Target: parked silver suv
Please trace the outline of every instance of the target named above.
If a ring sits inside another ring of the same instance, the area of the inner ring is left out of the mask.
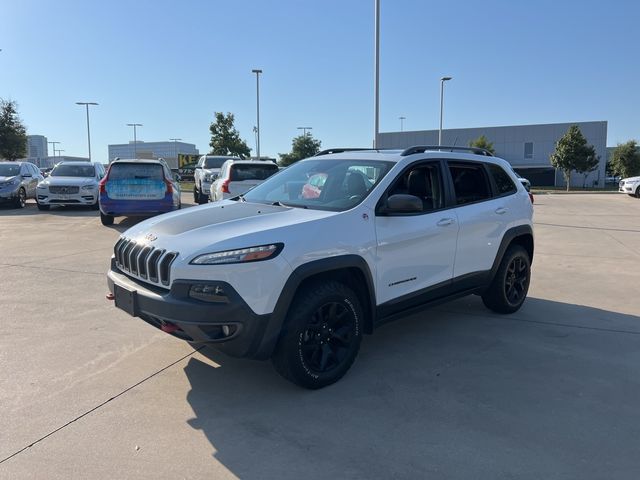
[[[39,169],[36,165],[28,162],[0,162],[0,203],[11,202],[18,208],[25,208],[27,198],[35,198],[36,194],[36,187],[39,181],[43,179]]]

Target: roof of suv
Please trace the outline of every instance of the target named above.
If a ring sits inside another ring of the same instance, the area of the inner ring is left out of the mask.
[[[406,149],[373,149],[335,148],[322,151],[315,155],[315,157],[325,157],[333,159],[342,158],[370,159],[399,162],[405,157],[416,154],[432,154],[432,156],[439,156],[480,160],[498,159],[485,149],[473,147],[441,146],[414,146]]]

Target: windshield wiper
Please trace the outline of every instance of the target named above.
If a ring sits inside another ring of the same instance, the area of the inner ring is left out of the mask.
[[[299,208],[308,209],[308,206],[304,205],[292,204],[285,204],[279,201],[276,201],[271,204],[271,205],[276,206],[286,207]]]

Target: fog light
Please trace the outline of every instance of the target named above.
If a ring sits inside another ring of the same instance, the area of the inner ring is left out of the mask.
[[[224,291],[223,288],[217,285],[211,285],[195,284],[190,287],[189,293],[189,297],[201,301],[217,303],[228,303],[229,300]]]
[[[228,337],[230,333],[230,329],[228,325],[224,325],[223,327],[222,325],[222,332],[225,337]]]

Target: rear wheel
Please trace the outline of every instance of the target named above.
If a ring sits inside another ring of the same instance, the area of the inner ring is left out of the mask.
[[[114,217],[111,215],[107,215],[100,212],[100,218],[102,225],[108,226],[113,224],[114,222]]]
[[[358,353],[362,336],[362,309],[358,298],[353,291],[342,283],[332,281],[313,283],[303,288],[296,296],[287,316],[283,332],[271,361],[275,368],[283,377],[302,387],[310,389],[318,389],[336,382],[346,373],[353,363]]]
[[[635,197],[638,198],[640,198],[640,186],[639,186],[636,191],[635,193]]]
[[[521,245],[511,245],[507,250],[501,262],[497,272],[489,288],[482,296],[483,303],[490,309],[498,313],[514,313],[520,308],[526,298],[530,281],[530,258],[528,253]]]
[[[199,198],[199,194],[198,190],[194,184],[193,194],[194,198],[194,202],[197,203],[198,203]]]
[[[26,195],[26,191],[21,187],[18,192],[18,195],[15,200],[15,206],[18,208],[25,208],[27,196]]]

